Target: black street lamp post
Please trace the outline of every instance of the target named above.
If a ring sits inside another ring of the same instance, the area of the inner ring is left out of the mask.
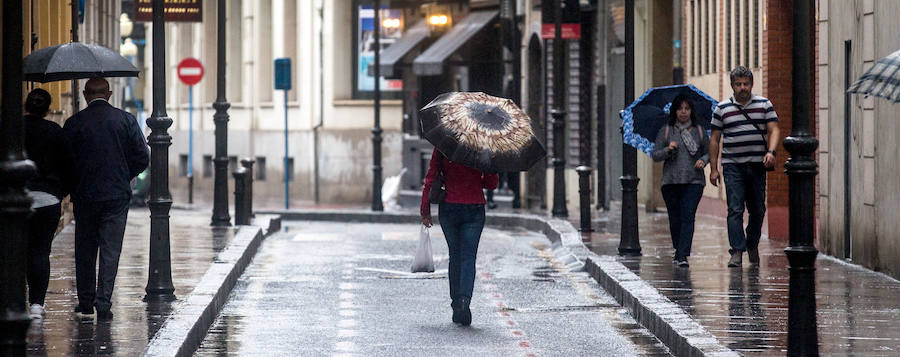
[[[788,355],[795,356],[818,356],[818,346],[815,299],[815,261],[818,252],[814,245],[814,179],[818,172],[816,163],[812,156],[818,145],[818,141],[811,134],[809,130],[810,54],[811,0],[794,0],[793,5],[792,88],[792,131],[782,144],[791,154],[785,166],[789,181],[789,247],[785,249],[789,264]]]
[[[565,98],[564,65],[564,48],[561,33],[562,10],[563,0],[554,0],[554,16],[553,61],[553,100],[554,108],[551,112],[553,131],[553,156],[552,163],[554,167],[554,187],[553,204],[551,212],[553,217],[564,218],[568,217],[565,193],[566,192],[564,171],[566,162],[565,155],[565,122],[567,114],[564,103]]]
[[[226,0],[217,0],[217,97],[213,105],[215,109],[214,119],[215,127],[214,190],[214,202],[211,226],[231,226],[231,220],[228,208],[228,177],[227,170],[228,166],[227,147],[227,129],[229,118],[227,111],[230,106],[225,97],[226,75],[226,47],[225,43],[226,39],[225,19],[226,15]]]
[[[639,179],[637,172],[637,153],[635,148],[626,143],[623,143],[622,165],[623,169],[623,175],[620,179],[622,186],[622,199],[621,220],[620,243],[618,249],[620,255],[630,255],[634,256],[641,255],[641,249],[639,239],[638,224],[637,190]],[[630,105],[634,98],[634,0],[625,0],[625,78],[624,82],[625,91],[624,96],[625,106]]]
[[[26,231],[25,220],[30,212],[31,200],[25,193],[25,182],[37,172],[33,162],[26,159],[24,151],[24,124],[22,112],[23,48],[23,10],[21,1],[4,1],[3,6],[2,65],[3,77],[2,88],[3,102],[0,120],[0,183],[0,355],[24,356],[26,349],[26,337],[30,321],[26,308]]]
[[[168,178],[168,148],[171,144],[171,136],[166,132],[173,122],[166,112],[166,79],[165,54],[166,48],[164,21],[164,0],[153,0],[152,6],[153,56],[153,112],[147,123],[151,130],[148,140],[151,151],[151,183],[148,204],[151,214],[149,273],[148,283],[145,289],[146,294],[144,301],[175,301],[174,288],[171,276],[169,213],[172,203]]]
[[[380,0],[374,0],[374,47],[374,126],[372,130],[373,158],[373,175],[372,198],[371,207],[373,211],[384,211],[381,194],[381,187],[382,175],[381,156],[382,130],[380,126],[381,96],[380,89],[380,38],[381,34],[380,13]]]

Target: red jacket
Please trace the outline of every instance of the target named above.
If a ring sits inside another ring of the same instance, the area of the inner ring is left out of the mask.
[[[428,171],[427,171],[423,187],[420,214],[424,217],[431,217],[428,195],[439,170],[440,159],[442,160],[447,194],[444,201],[448,203],[471,204],[486,204],[483,189],[497,189],[499,181],[499,174],[485,174],[476,169],[458,164],[449,160],[435,149],[432,154]]]

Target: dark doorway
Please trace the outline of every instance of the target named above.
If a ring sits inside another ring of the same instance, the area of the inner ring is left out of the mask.
[[[541,42],[537,35],[533,35],[529,41],[528,52],[527,86],[528,96],[525,110],[532,119],[533,129],[542,143],[547,143],[546,130],[546,119],[544,115],[544,93],[542,83],[544,83],[544,69]],[[530,209],[546,209],[546,180],[547,160],[541,160],[526,173],[527,185],[526,207]]]

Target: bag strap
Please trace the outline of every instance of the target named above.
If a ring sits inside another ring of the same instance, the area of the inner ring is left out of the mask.
[[[669,141],[669,135],[670,125],[666,124],[666,130],[665,134],[666,142],[667,144]]]
[[[759,129],[759,128],[752,120],[749,116],[749,115],[742,107],[735,105],[738,109],[743,115],[748,123],[758,130],[763,132],[767,132],[767,130]],[[759,133],[759,134],[763,139],[766,150],[768,150],[768,146],[767,139],[763,133]]]

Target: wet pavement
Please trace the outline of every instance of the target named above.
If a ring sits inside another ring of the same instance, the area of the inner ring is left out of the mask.
[[[532,232],[485,229],[479,249],[477,277],[472,305],[473,322],[471,327],[460,327],[451,322],[446,275],[446,247],[438,227],[432,229],[436,273],[408,274],[418,238],[420,225],[310,222],[283,222],[285,229],[265,239],[252,263],[241,277],[224,308],[197,352],[197,356],[315,355],[354,356],[361,355],[420,356],[465,355],[554,356],[585,355],[608,356],[669,356],[669,351],[596,284],[587,273],[571,270],[553,257],[547,237]]]
[[[74,309],[77,303],[74,273],[74,224],[68,224],[53,242],[51,253],[51,274],[45,306],[47,313],[42,321],[33,321],[28,333],[28,356],[83,356],[104,355],[139,356],[148,342],[177,305],[179,300],[169,303],[143,303],[148,276],[150,213],[146,208],[132,208],[129,214],[112,304],[113,320],[108,322],[93,322],[83,323],[75,319]],[[213,229],[209,227],[211,211],[207,209],[197,210],[184,210],[172,209],[170,223],[172,275],[176,298],[182,299],[190,293],[218,254],[233,238],[233,228]]]
[[[718,339],[725,346],[745,355],[784,355],[787,347],[788,264],[784,251],[788,242],[763,239],[760,244],[761,263],[758,267],[750,266],[745,255],[743,268],[726,268],[729,255],[725,218],[698,216],[689,268],[676,267],[671,262],[673,252],[666,213],[646,213],[642,211],[639,216],[640,241],[643,257],[618,257],[620,262],[682,308]],[[820,253],[816,265],[816,297],[819,351],[823,355],[900,355],[900,298],[900,281]],[[607,232],[583,234],[583,243],[598,255],[617,255],[620,213],[613,210]],[[577,227],[577,218],[572,223]]]

